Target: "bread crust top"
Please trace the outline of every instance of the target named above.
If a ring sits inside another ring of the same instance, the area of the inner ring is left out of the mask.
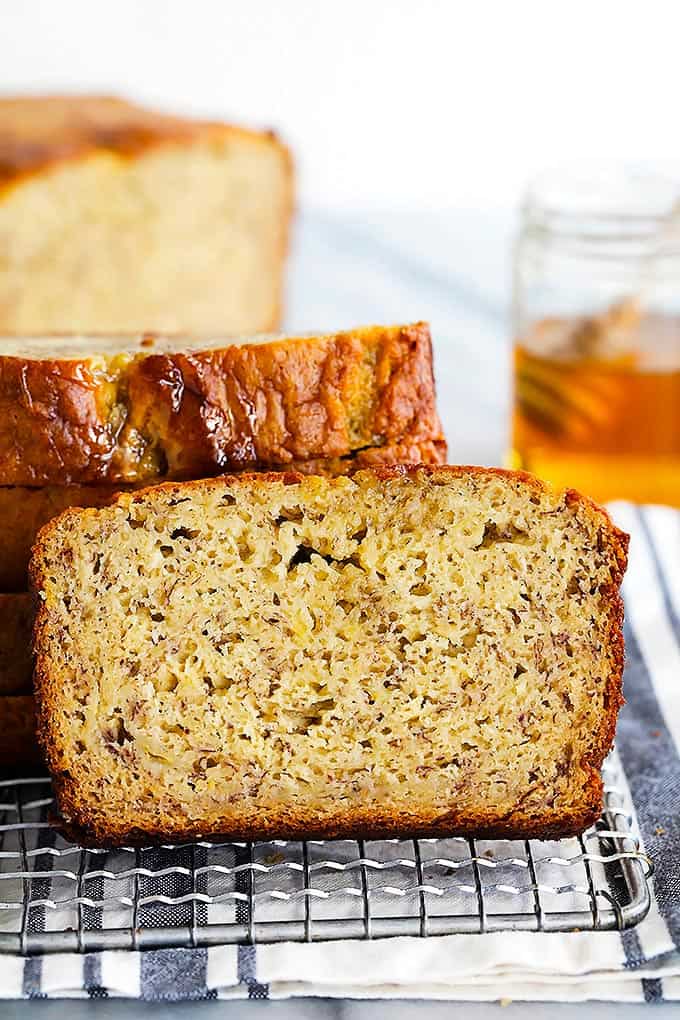
[[[65,357],[0,355],[0,485],[29,485],[149,482],[217,474],[227,470],[350,455],[355,450],[399,441],[403,438],[438,440],[443,436],[436,411],[430,332],[425,322],[405,326],[371,327],[320,336],[303,336],[245,344],[226,340],[178,349],[176,343],[154,349],[154,337],[137,338],[123,354],[103,355],[94,340],[91,352]]]
[[[190,144],[203,140],[239,139],[277,148],[291,173],[292,159],[290,152],[272,131],[256,131],[219,122],[180,117],[154,111],[113,96],[72,95],[6,97],[0,100],[0,191],[52,166],[106,152],[124,159],[135,158],[156,147],[167,144]]]

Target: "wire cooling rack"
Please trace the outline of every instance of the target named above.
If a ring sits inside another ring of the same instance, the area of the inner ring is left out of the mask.
[[[650,906],[650,865],[632,831],[628,801],[617,785],[617,766],[611,759],[605,770],[605,811],[600,822],[581,837],[557,842],[468,840],[463,838],[369,841],[226,843],[206,842],[146,849],[86,850],[63,839],[47,821],[52,802],[49,779],[41,777],[0,781],[0,952],[15,954],[202,946],[240,942],[306,941],[345,938],[366,939],[401,935],[420,936],[508,929],[549,931],[625,929],[642,920]]]

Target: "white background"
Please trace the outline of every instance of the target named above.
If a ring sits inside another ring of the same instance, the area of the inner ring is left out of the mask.
[[[508,319],[515,214],[523,186],[540,169],[571,159],[673,161],[680,156],[680,0],[342,0],[58,0],[0,1],[0,92],[91,91],[120,93],[167,109],[275,127],[293,147],[298,168],[299,214],[288,278],[285,327],[292,329],[332,329],[364,323],[429,319],[433,329],[439,406],[453,460],[495,464],[506,451],[509,414],[511,329]]]
[[[325,208],[511,208],[528,177],[544,166],[578,157],[672,159],[680,153],[680,4],[673,0],[451,0],[240,0],[17,0],[0,5],[0,89],[5,92],[69,89],[122,92],[165,107],[277,127],[297,152],[303,202]]]

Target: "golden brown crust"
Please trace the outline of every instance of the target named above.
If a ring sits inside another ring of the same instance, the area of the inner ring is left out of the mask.
[[[601,594],[608,609],[608,623],[605,640],[609,658],[610,668],[605,697],[605,709],[602,715],[600,729],[590,765],[598,780],[598,796],[601,800],[601,785],[600,774],[604,758],[612,747],[614,742],[618,712],[625,702],[623,694],[623,676],[625,661],[625,652],[623,626],[624,620],[624,606],[620,590],[627,565],[630,536],[615,525],[607,511],[589,498],[572,489],[566,491],[566,504],[579,508],[584,515],[597,518],[601,521],[598,538],[602,551],[607,550],[610,556],[611,582]]]
[[[0,100],[0,189],[16,184],[29,176],[61,163],[85,158],[99,152],[108,152],[128,160],[163,144],[190,144],[195,141],[239,137],[258,143],[279,148],[292,176],[292,160],[289,151],[271,131],[258,132],[218,122],[196,120],[159,113],[111,96],[60,95],[6,97]]]
[[[104,507],[114,500],[123,487],[107,485],[55,485],[34,488],[22,486],[0,487],[0,531],[4,537],[0,545],[0,591],[21,592],[26,590],[28,583],[27,571],[32,547],[38,532],[47,522],[69,507]],[[441,464],[446,460],[446,443],[441,437],[419,438],[407,435],[398,443],[362,449],[348,456],[327,459],[317,458],[307,461],[294,461],[281,470],[297,470],[304,474],[338,475],[352,473],[359,469],[376,465],[404,462],[414,463]]]
[[[443,814],[427,817],[418,809],[398,814],[377,810],[372,804],[360,812],[339,811],[332,821],[317,825],[288,807],[267,818],[226,815],[221,825],[199,833],[195,824],[159,807],[157,828],[108,830],[81,797],[77,780],[70,774],[58,724],[59,680],[41,650],[47,645],[48,611],[43,605],[38,612],[35,631],[37,657],[35,677],[39,738],[53,776],[62,827],[90,845],[140,844],[158,839],[191,840],[199,836],[228,839],[305,838],[385,838],[393,836],[442,836],[454,833],[491,838],[556,838],[581,832],[598,818],[602,805],[601,765],[612,744],[618,710],[623,700],[621,690],[623,664],[622,607],[619,590],[627,558],[628,536],[616,528],[605,511],[571,489],[564,493],[565,502],[597,528],[599,551],[606,556],[613,580],[601,594],[608,613],[604,641],[609,651],[610,670],[606,680],[605,710],[588,758],[577,763],[587,776],[580,802],[564,807],[545,806],[540,812],[527,812],[520,803],[502,819],[486,811],[466,812],[455,807]],[[540,495],[550,487],[527,473],[469,466],[396,465],[371,469],[374,477],[385,480],[406,475],[421,475],[445,481],[468,474],[505,478]],[[49,523],[38,537],[31,566],[32,585],[38,593],[44,585],[45,548],[56,522]],[[234,485],[254,479],[251,473],[178,485],[167,482],[162,488],[186,494],[196,487]],[[282,475],[269,473],[257,476],[262,485],[273,479],[295,486],[304,476],[288,471]],[[144,490],[119,496],[119,505],[128,506],[145,499]],[[97,511],[71,510],[65,514],[93,514]]]
[[[294,460],[288,465],[282,465],[277,468],[287,472],[296,472],[302,475],[317,475],[334,477],[344,475],[350,475],[360,470],[398,464],[412,464],[443,465],[446,460],[447,448],[445,440],[441,436],[432,438],[421,436],[405,435],[399,442],[392,444],[366,447],[347,456],[332,458],[317,458],[309,460]]]
[[[541,817],[513,814],[502,820],[487,820],[483,814],[465,815],[454,810],[426,823],[416,810],[411,814],[389,814],[371,809],[361,812],[339,814],[333,824],[316,826],[305,819],[296,819],[293,813],[277,818],[262,818],[242,824],[226,824],[217,831],[198,831],[188,826],[183,830],[163,824],[156,829],[130,829],[124,835],[105,833],[96,828],[84,828],[68,820],[68,804],[75,815],[83,810],[77,800],[70,799],[68,783],[59,776],[53,776],[53,785],[61,813],[52,815],[52,823],[68,838],[86,847],[143,846],[172,839],[174,843],[193,842],[197,839],[239,841],[281,839],[294,841],[312,839],[326,840],[337,839],[442,838],[458,835],[484,839],[559,839],[580,834],[599,818],[602,808],[601,790],[594,790],[590,806],[570,813],[546,811]]]
[[[36,737],[35,728],[35,711],[34,698],[29,695],[0,697],[0,770],[13,772],[25,769],[44,769],[44,763]]]
[[[212,475],[229,470],[291,463],[295,460],[344,457],[364,447],[400,443],[407,434],[414,440],[442,440],[435,404],[430,333],[425,322],[406,326],[364,328],[325,336],[292,338],[185,353],[158,354],[138,340],[138,355],[122,366],[113,361],[105,373],[88,358],[40,360],[0,355],[0,485],[100,484],[133,483]]]
[[[14,695],[30,693],[32,688],[32,668],[31,635],[33,619],[33,598],[28,594],[0,594],[0,696]]]

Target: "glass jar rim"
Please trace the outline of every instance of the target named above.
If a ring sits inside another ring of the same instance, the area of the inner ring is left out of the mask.
[[[646,243],[657,249],[678,248],[680,244],[680,164],[661,168],[638,164],[611,164],[579,162],[548,169],[536,177],[526,190],[522,206],[522,212],[526,225],[544,232],[585,242],[610,241]]]

